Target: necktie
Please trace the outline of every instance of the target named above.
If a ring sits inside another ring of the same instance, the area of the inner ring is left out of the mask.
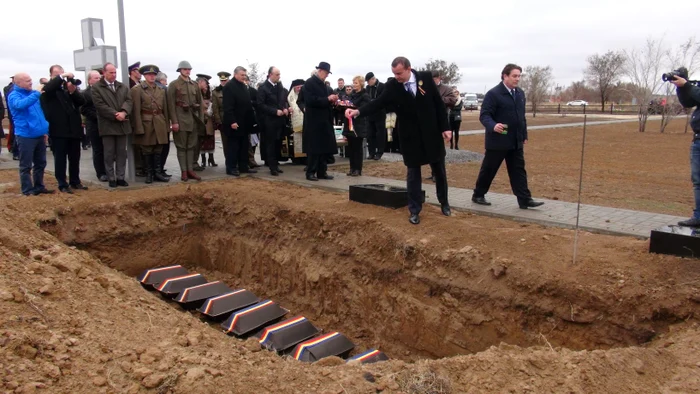
[[[511,94],[514,99],[515,97],[515,91],[516,93],[515,89],[511,89]]]
[[[412,87],[413,82],[407,82],[405,85],[408,92],[415,96],[415,92],[414,94]]]

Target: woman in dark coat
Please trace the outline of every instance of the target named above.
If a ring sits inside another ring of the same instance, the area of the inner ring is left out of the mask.
[[[346,174],[349,176],[359,176],[362,174],[363,156],[363,142],[367,135],[368,122],[366,116],[360,116],[351,120],[344,117],[344,122],[343,135],[348,139],[348,146],[346,154],[350,161],[350,171]],[[364,87],[365,80],[362,76],[353,77],[352,92],[347,98],[351,103],[350,108],[358,108],[370,102],[370,98]]]

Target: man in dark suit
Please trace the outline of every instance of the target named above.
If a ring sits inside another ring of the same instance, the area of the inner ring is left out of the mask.
[[[333,176],[327,174],[328,157],[337,152],[337,144],[333,124],[333,106],[338,100],[338,96],[334,94],[324,82],[330,73],[330,63],[320,62],[313,76],[306,81],[302,88],[305,113],[303,131],[304,129],[303,140],[304,150],[308,157],[306,180],[317,181],[321,179],[333,179]]]
[[[257,123],[249,89],[246,83],[247,71],[244,67],[239,66],[234,69],[234,78],[224,86],[222,103],[223,107],[222,132],[226,134],[227,143],[226,166],[226,174],[238,177],[242,173],[256,173],[257,171],[249,168],[248,157],[248,151],[250,134],[254,134]]]
[[[52,142],[52,148],[54,155],[55,174],[60,192],[72,194],[74,189],[87,189],[81,182],[79,175],[81,150],[81,141],[83,137],[82,121],[79,109],[85,102],[84,96],[72,82],[75,81],[73,73],[65,73],[62,67],[54,64],[50,69],[51,79],[43,87],[41,98],[42,107],[49,125],[49,136]],[[69,179],[66,181],[66,167],[68,167]]]
[[[407,168],[408,203],[410,214],[409,221],[413,224],[420,223],[419,214],[422,208],[421,181],[421,165],[430,164],[435,180],[438,199],[441,204],[442,213],[446,216],[452,215],[448,200],[448,189],[445,166],[445,148],[443,139],[447,140],[451,139],[451,132],[447,121],[446,108],[440,96],[438,89],[429,72],[417,72],[411,69],[410,61],[404,57],[396,57],[391,64],[395,78],[385,84],[383,93],[373,101],[355,110],[348,109],[345,115],[355,117],[361,114],[371,116],[391,105],[396,109],[397,118],[401,125],[401,132],[399,136],[404,163]]]
[[[101,77],[99,73],[93,70],[89,72],[87,81],[88,87],[83,93],[85,100],[85,104],[80,109],[81,114],[85,117],[85,122],[88,136],[90,140],[90,145],[92,146],[93,164],[98,179],[103,182],[107,182],[108,180],[105,167],[102,140],[99,134],[98,126],[97,113],[92,97],[92,87],[95,83],[99,82]]]
[[[525,115],[525,106],[526,102],[524,91],[518,87],[522,71],[521,67],[514,64],[507,64],[503,70],[501,76],[502,82],[493,88],[485,95],[481,110],[480,119],[485,128],[485,154],[472,197],[473,202],[482,205],[492,205],[484,198],[501,164],[505,160],[512,190],[516,197],[520,208],[524,209],[538,207],[545,203],[533,201],[527,185],[527,177],[524,158],[524,146],[527,142],[528,136]]]
[[[282,86],[279,82],[280,78],[280,70],[275,67],[270,67],[268,71],[268,79],[262,84],[257,93],[257,114],[260,119],[263,126],[264,141],[263,145],[266,153],[266,164],[269,168],[271,175],[275,176],[283,172],[279,166],[278,158],[281,147],[282,136],[289,113],[287,99]]]
[[[380,160],[384,152],[387,139],[386,122],[386,111],[382,109],[373,114],[368,120],[368,136],[367,140],[368,148],[368,160]],[[370,72],[365,75],[365,80],[367,84],[366,90],[371,100],[376,100],[383,92],[386,86],[375,77],[373,72]]]

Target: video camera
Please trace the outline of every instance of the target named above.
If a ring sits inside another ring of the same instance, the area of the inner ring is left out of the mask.
[[[67,84],[68,82],[70,83],[77,87],[81,85],[82,83],[83,82],[79,79],[73,78],[66,78],[65,81]]]
[[[700,81],[692,80],[688,80],[688,71],[686,67],[681,67],[677,69],[667,73],[662,74],[662,81],[667,82],[674,81],[678,77],[682,78],[687,80],[687,82],[697,86],[700,85]]]

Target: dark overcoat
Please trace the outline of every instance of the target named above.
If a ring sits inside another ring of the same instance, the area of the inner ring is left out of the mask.
[[[314,75],[306,81],[302,88],[305,114],[304,118],[303,137],[303,143],[304,153],[309,155],[332,154],[337,153],[337,143],[333,126],[333,105],[328,99],[329,94],[328,89],[325,84],[318,76]]]

